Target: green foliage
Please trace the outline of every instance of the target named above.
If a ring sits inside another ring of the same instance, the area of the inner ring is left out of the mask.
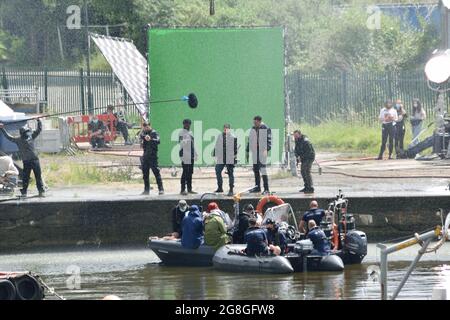
[[[327,152],[341,152],[354,154],[357,156],[374,156],[378,155],[381,142],[381,131],[380,126],[374,126],[370,127],[356,121],[352,123],[337,120],[322,122],[319,126],[314,126],[309,124],[297,125],[293,129],[301,129],[302,132],[309,137],[318,151]],[[410,126],[408,124],[405,140],[406,147],[412,139]],[[433,128],[431,128],[421,137],[428,137],[432,132]]]
[[[420,30],[410,29],[402,24],[399,17],[383,16],[380,30],[370,30],[366,27],[368,16],[366,10],[367,4],[400,1],[350,0],[216,0],[216,15],[209,16],[209,0],[89,0],[90,25],[99,25],[127,23],[126,27],[111,28],[110,35],[133,39],[141,52],[145,52],[145,27],[148,23],[153,26],[256,26],[267,25],[286,26],[287,30],[286,40],[288,64],[290,68],[305,71],[340,70],[356,70],[365,69],[382,71],[393,70],[416,69],[425,62],[425,57],[435,49],[438,41],[437,32],[424,21]],[[66,9],[70,5],[83,5],[84,0],[3,0],[0,5],[1,30],[0,35],[0,60],[5,54],[11,57],[11,63],[18,65],[35,65],[76,64],[80,62],[86,51],[86,36],[84,30],[66,30],[65,25],[67,17]],[[60,58],[57,26],[62,29],[65,61]],[[13,43],[5,43],[2,33],[17,40]],[[95,27],[94,32],[105,33],[105,29]],[[104,67],[99,57],[98,68]],[[82,17],[84,22],[84,11]]]

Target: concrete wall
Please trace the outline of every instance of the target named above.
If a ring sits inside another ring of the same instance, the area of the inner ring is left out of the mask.
[[[161,236],[171,232],[171,210],[178,200],[164,200],[135,201],[127,200],[96,202],[24,202],[0,204],[0,252],[9,252],[40,247],[63,247],[125,245],[145,245],[149,235]],[[450,197],[439,197],[410,198],[392,197],[374,198],[350,198],[350,212],[356,213],[358,228],[366,232],[370,242],[382,241],[412,234],[440,224],[440,218],[435,214],[438,208],[443,208],[450,212]],[[284,199],[291,204],[299,218],[308,205],[310,199],[288,198]],[[231,200],[217,200],[221,207],[232,213],[232,204]],[[242,205],[249,203],[256,205],[257,199],[242,200]],[[321,205],[325,207],[329,199],[318,199]]]

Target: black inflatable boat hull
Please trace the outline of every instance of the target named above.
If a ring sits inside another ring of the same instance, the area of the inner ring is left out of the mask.
[[[182,246],[179,240],[149,240],[149,246],[162,262],[165,266],[181,266],[204,267],[211,266],[213,265],[212,260],[216,251],[213,247],[203,246],[197,249],[187,249]]]
[[[335,255],[321,256],[311,255],[303,256],[293,253],[286,256],[293,268],[295,272],[315,272],[319,271],[334,272],[339,272],[344,270],[344,264],[342,260],[339,256]]]
[[[213,264],[215,268],[222,271],[235,272],[267,273],[276,274],[288,274],[294,272],[294,270],[288,260],[284,257],[279,256],[257,257],[250,257],[243,255],[235,254],[246,247],[245,246],[239,245],[228,245],[219,249],[214,256],[213,260]]]

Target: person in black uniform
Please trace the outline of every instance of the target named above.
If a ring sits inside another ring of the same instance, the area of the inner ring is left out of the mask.
[[[4,129],[4,124],[0,123],[0,129],[4,136],[10,141],[14,143],[18,146],[19,151],[23,164],[22,182],[23,184],[21,191],[21,196],[26,197],[30,179],[31,171],[33,171],[35,176],[37,189],[39,193],[39,197],[45,197],[45,190],[42,176],[42,172],[38,155],[35,146],[35,139],[38,137],[42,130],[42,123],[39,118],[37,121],[37,130],[34,131],[27,125],[19,129],[19,136],[12,136]]]
[[[246,149],[246,154],[247,162],[249,159],[249,153],[252,152],[252,160],[255,179],[255,187],[249,192],[254,193],[261,193],[261,175],[262,177],[264,186],[264,190],[263,194],[270,194],[269,186],[269,182],[267,170],[267,162],[268,154],[271,150],[272,144],[272,133],[270,128],[262,122],[262,117],[257,115],[254,119],[254,125],[250,131],[249,142]]]
[[[308,233],[308,237],[311,241],[313,244],[314,249],[312,252],[313,255],[317,255],[324,256],[329,255],[331,250],[331,245],[324,231],[317,226],[315,221],[313,220],[312,220],[308,222],[308,227],[309,231]]]
[[[265,256],[269,255],[270,251],[266,232],[264,230],[257,226],[257,221],[254,217],[249,220],[249,228],[246,233],[244,240],[247,245],[246,249],[243,251],[249,256]]]
[[[306,230],[309,221],[314,220],[318,226],[326,215],[326,214],[325,210],[319,208],[318,202],[314,200],[310,204],[310,209],[304,213],[304,214],[301,221],[300,222],[299,228],[300,232],[305,233],[309,230]]]
[[[404,150],[404,142],[406,130],[405,121],[407,118],[407,114],[405,109],[401,100],[397,100],[394,109],[397,111],[398,119],[395,124],[395,129],[394,142],[396,154],[397,158],[401,158],[401,155]]]
[[[195,148],[195,144],[194,137],[191,131],[192,122],[189,118],[183,121],[183,128],[179,135],[180,150],[179,155],[181,160],[183,171],[181,179],[181,195],[196,194],[193,190],[192,184],[192,180],[194,169],[194,165],[197,158],[197,154]],[[187,186],[187,192],[185,191]]]
[[[244,240],[245,234],[249,227],[249,220],[256,217],[253,205],[249,204],[245,206],[244,211],[239,214],[238,220],[238,224],[233,233],[233,244],[244,244],[245,242]]]
[[[303,135],[299,129],[294,132],[295,144],[295,155],[298,162],[301,162],[301,173],[304,183],[304,189],[300,190],[300,192],[307,193],[314,193],[313,181],[311,172],[312,166],[315,160],[315,151],[313,146],[307,136]]]
[[[160,170],[158,166],[158,147],[160,143],[160,137],[158,133],[152,128],[150,123],[143,123],[143,129],[140,136],[141,145],[144,151],[143,156],[141,160],[145,189],[143,195],[150,195],[150,170],[152,170],[156,180],[158,187],[160,196],[164,194],[164,189],[161,175]]]
[[[274,251],[273,249],[275,255],[282,255],[286,253],[287,247],[287,239],[285,233],[280,231],[279,226],[275,221],[269,218],[265,222],[267,238],[268,240],[268,244],[273,246]]]
[[[106,147],[105,141],[105,137],[104,136],[106,131],[106,127],[102,121],[97,118],[99,117],[94,115],[92,119],[89,123],[88,126],[88,130],[90,138],[90,143],[93,149],[102,148]]]
[[[228,196],[233,196],[234,192],[234,169],[237,162],[238,144],[237,139],[231,132],[231,127],[229,124],[225,124],[223,133],[218,136],[216,142],[214,150],[213,155],[216,159],[216,165],[215,169],[217,181],[218,189],[214,192],[219,193],[223,193],[223,182],[222,173],[226,166],[229,179],[229,191]]]
[[[118,131],[121,133],[125,141],[125,145],[132,145],[132,144],[129,140],[129,135],[128,124],[123,120],[119,114],[114,112],[114,106],[108,104],[107,109],[107,114],[112,115],[115,117],[115,121],[114,121],[113,125],[116,129]]]

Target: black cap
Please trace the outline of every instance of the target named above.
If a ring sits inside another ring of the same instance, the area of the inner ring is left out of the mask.
[[[183,125],[189,124],[190,126],[192,123],[193,122],[189,119],[186,119],[183,121]]]

